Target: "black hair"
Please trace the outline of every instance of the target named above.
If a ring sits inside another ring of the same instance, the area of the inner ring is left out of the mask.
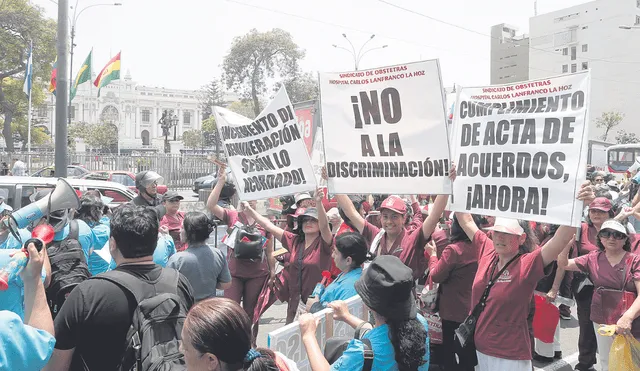
[[[148,256],[152,256],[155,250],[157,243],[159,226],[158,215],[153,208],[125,204],[115,209],[110,224],[111,229],[110,234],[114,238],[117,247],[124,258],[136,258]]]
[[[449,235],[450,233],[449,239],[449,243],[462,242],[469,242],[471,241],[464,230],[460,225],[455,213],[454,214],[450,228]],[[478,228],[481,228],[484,219],[486,225],[486,220],[483,216],[476,214],[472,214],[473,221]]]
[[[365,201],[364,197],[359,196],[355,195],[357,196],[348,196],[351,201],[355,209],[359,212],[361,208],[362,208]],[[339,207],[338,209],[340,217],[341,217],[345,224],[351,228],[353,230],[357,230],[357,228],[353,225],[351,221],[345,213],[342,208]]]
[[[101,199],[90,195],[83,195],[80,199],[80,208],[76,212],[75,219],[83,220],[89,224],[94,224],[99,223],[103,213],[104,205]]]
[[[213,298],[198,302],[190,310],[184,323],[184,330],[188,335],[191,341],[191,345],[201,354],[210,353],[214,355],[221,361],[229,365],[229,369],[238,369],[250,371],[279,371],[274,359],[275,355],[266,349],[256,349],[261,355],[249,361],[245,361],[247,353],[252,349],[251,342],[251,321],[245,312],[235,301],[225,298]]]
[[[235,185],[231,180],[227,180],[224,185],[221,191],[219,198],[221,200],[229,201],[230,203],[231,198],[236,194],[236,190]],[[218,179],[216,178],[211,185],[213,189],[217,183]]]
[[[519,246],[520,253],[529,253],[534,251],[538,247],[539,242],[533,230],[529,221],[519,219],[518,222],[524,232],[526,236],[525,240],[523,244]]]
[[[367,243],[363,236],[359,233],[351,232],[340,234],[335,240],[335,248],[341,253],[344,258],[351,257],[353,262],[351,268],[356,268],[361,266],[366,261],[373,260],[374,256],[369,251]]]
[[[375,210],[378,210],[384,200],[389,197],[389,195],[379,194],[375,195],[373,195],[374,201],[373,208],[371,209]]]
[[[398,365],[399,371],[417,371],[425,362],[424,358],[427,351],[426,340],[427,342],[427,332],[424,326],[418,319],[414,319],[395,321],[386,320],[389,330],[389,336],[395,352],[395,359]]]
[[[184,230],[187,242],[190,243],[200,243],[205,241],[213,231],[214,227],[214,223],[202,212],[187,212],[185,216],[183,223]]]

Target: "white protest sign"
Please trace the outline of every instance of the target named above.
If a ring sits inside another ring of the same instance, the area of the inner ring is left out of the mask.
[[[454,117],[452,144],[458,174],[453,186],[454,190],[451,210],[543,222],[562,225],[580,226],[583,207],[582,202],[576,200],[576,193],[586,176],[586,148],[588,141],[588,106],[590,98],[590,74],[581,73],[507,85],[459,89]]]
[[[268,348],[274,351],[278,351],[296,363],[300,371],[311,371],[307,354],[303,345],[298,320],[292,323],[269,333],[267,338]],[[328,308],[314,314],[320,321],[317,327],[316,338],[323,352],[326,340],[332,337],[353,337],[355,330],[345,323],[340,321],[333,321],[333,310]],[[345,301],[350,313],[361,319],[368,321],[368,310],[359,296],[355,296]]]
[[[270,103],[254,121],[222,107],[213,107],[219,134],[223,141],[225,154],[236,181],[240,200],[254,200],[316,190],[316,182],[313,171],[292,106],[285,89],[281,88]]]
[[[416,194],[420,193],[449,194],[451,183],[448,179],[450,164],[450,155],[447,135],[445,101],[438,60],[431,60],[407,64],[353,72],[320,74],[321,105],[327,173],[330,192],[341,194]]]

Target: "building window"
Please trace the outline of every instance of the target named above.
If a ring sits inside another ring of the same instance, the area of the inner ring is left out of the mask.
[[[588,62],[582,62],[582,70],[588,70],[589,66],[588,68]]]
[[[568,48],[563,48],[562,51],[562,55],[566,56],[567,54],[568,56]]]
[[[48,109],[46,105],[43,105],[38,107],[38,116],[41,117],[46,117],[47,115]]]
[[[191,114],[191,112],[187,111],[186,110],[183,114],[183,123],[186,124],[190,124]]]
[[[640,16],[636,16],[635,26],[636,25],[640,25]]]
[[[562,73],[568,73],[568,64],[567,66],[566,64],[562,66]]]
[[[577,54],[577,50],[576,46],[572,46],[571,49],[571,60],[576,60]]]
[[[75,119],[75,115],[76,107],[72,105],[72,106],[69,107],[69,115],[70,119]]]
[[[150,111],[148,110],[142,110],[141,117],[142,115],[142,122],[146,122],[146,123],[150,122]]]
[[[583,44],[582,47],[582,52],[588,52],[588,44]]]
[[[571,72],[573,73],[577,72],[577,63],[576,65],[575,63],[571,65]]]

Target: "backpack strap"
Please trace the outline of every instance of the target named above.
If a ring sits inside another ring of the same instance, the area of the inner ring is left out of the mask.
[[[67,238],[74,239],[76,239],[76,241],[79,237],[79,228],[78,221],[74,219],[69,222],[69,233]]]
[[[371,343],[369,339],[360,339],[363,345],[363,354],[364,362],[363,366],[362,371],[371,371],[373,366],[374,354]]]
[[[177,289],[179,278],[179,274],[177,270],[170,268],[163,268],[158,280],[154,283],[148,283],[130,273],[117,270],[113,270],[91,278],[94,279],[100,279],[112,282],[122,288],[129,292],[135,297],[137,304],[150,297],[158,294],[165,293],[177,294]]]

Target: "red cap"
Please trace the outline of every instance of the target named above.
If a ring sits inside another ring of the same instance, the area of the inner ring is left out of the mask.
[[[600,197],[593,199],[595,200],[591,202],[589,206],[589,210],[593,209],[602,211],[607,212],[608,212],[612,209],[612,205],[610,200],[608,198],[604,197]]]
[[[404,201],[400,197],[392,195],[385,199],[379,208],[380,212],[385,209],[401,214],[405,214],[407,210],[406,209],[406,205]]]

